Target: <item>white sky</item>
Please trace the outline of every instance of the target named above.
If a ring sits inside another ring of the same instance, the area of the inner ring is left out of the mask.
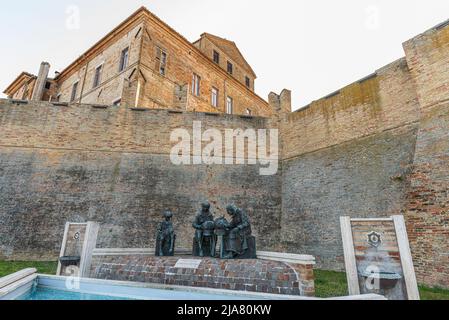
[[[292,89],[294,109],[299,108],[371,73],[377,69],[403,56],[402,43],[449,18],[449,0],[302,0],[155,0],[149,1],[127,0],[83,0],[61,1],[47,0],[34,1],[16,0],[3,3],[0,13],[0,38],[2,42],[0,89],[4,90],[22,70],[37,74],[40,62],[44,60],[51,63],[53,72],[64,68],[128,16],[143,5],[154,13],[191,41],[197,40],[202,32],[209,32],[235,41],[259,77],[256,82],[256,92],[266,99],[270,90],[278,93],[284,88]],[[74,11],[72,5],[79,9],[79,26],[69,19]]]

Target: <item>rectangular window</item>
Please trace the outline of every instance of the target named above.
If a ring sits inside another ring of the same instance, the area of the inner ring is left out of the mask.
[[[51,87],[51,83],[47,81],[45,85],[45,89],[49,90]]]
[[[213,54],[213,61],[217,64],[219,64],[220,60],[220,54],[216,51],[214,49]]]
[[[233,64],[228,61],[227,64],[227,71],[229,74],[233,74]]]
[[[93,88],[94,88],[98,87],[101,81],[101,77],[102,67],[104,66],[100,65],[95,70],[95,72],[93,84]]]
[[[233,99],[231,97],[227,97],[226,109],[226,113],[229,114],[233,114]]]
[[[167,58],[168,56],[166,52],[160,48],[158,47],[156,47],[156,70],[158,70],[159,74],[165,76],[166,72]]]
[[[77,82],[73,84],[71,96],[70,102],[76,101],[75,100],[77,96],[78,82]]]
[[[129,47],[122,51],[120,60],[119,71],[120,72],[124,71],[127,67],[128,66],[129,54]]]
[[[250,78],[248,77],[245,78],[246,85],[249,89],[251,86]]]
[[[161,75],[165,75],[166,69],[167,56],[166,52],[162,52],[161,65],[160,69],[160,73]]]
[[[192,94],[196,96],[200,96],[200,89],[201,77],[194,73],[193,75],[192,82]]]
[[[211,105],[216,108],[218,107],[218,99],[219,93],[218,89],[217,89],[213,87],[212,89],[211,98]]]

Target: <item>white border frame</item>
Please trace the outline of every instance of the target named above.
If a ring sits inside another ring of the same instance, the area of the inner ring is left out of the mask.
[[[65,229],[64,233],[63,240],[59,256],[58,260],[58,264],[57,271],[56,275],[60,277],[61,273],[62,266],[59,259],[60,258],[64,256],[67,242],[68,235],[70,224],[68,221],[65,225]]]
[[[341,217],[340,219],[344,253],[345,267],[347,276],[349,295],[360,295],[360,288],[358,278],[357,268],[353,238],[351,221],[351,217]]]
[[[94,222],[88,222],[87,224],[85,237],[82,251],[81,255],[80,268],[80,277],[88,277],[90,272],[91,263],[94,249],[96,248],[97,240],[99,229],[99,224]]]
[[[420,296],[416,277],[409,243],[408,238],[404,216],[397,215],[392,217],[394,223],[397,239],[401,260],[406,286],[408,296],[409,300],[420,300]]]
[[[60,258],[65,255],[66,248],[70,226],[77,226],[85,225],[86,229],[84,239],[81,255],[80,266],[80,277],[85,277],[89,275],[90,271],[91,264],[93,252],[96,248],[97,240],[99,229],[99,224],[94,222],[80,223],[73,223],[67,222],[65,226],[64,236],[59,257]],[[61,277],[62,266],[58,258],[58,266],[56,275]]]

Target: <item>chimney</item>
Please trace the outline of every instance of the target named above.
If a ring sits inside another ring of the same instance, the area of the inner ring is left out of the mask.
[[[279,96],[278,94],[271,92],[268,99],[269,104],[273,112],[273,117],[279,120],[286,121],[287,117],[292,111],[291,94],[291,90],[284,89]]]
[[[39,72],[33,92],[32,99],[30,100],[35,101],[41,101],[42,99],[49,72],[50,68],[50,64],[47,62],[42,62],[40,68]]]

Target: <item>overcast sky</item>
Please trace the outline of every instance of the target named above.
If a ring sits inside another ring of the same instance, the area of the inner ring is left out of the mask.
[[[256,92],[265,99],[270,91],[279,92],[284,88],[292,89],[294,109],[299,108],[371,73],[377,69],[403,56],[402,43],[449,18],[449,0],[241,0],[153,0],[149,1],[127,0],[58,0],[45,0],[35,1],[15,0],[2,3],[0,14],[0,38],[2,42],[0,88],[2,92],[22,70],[37,74],[40,62],[44,60],[51,63],[53,72],[64,68],[128,16],[143,5],[191,41],[197,40],[202,32],[209,32],[235,41],[257,74]]]

